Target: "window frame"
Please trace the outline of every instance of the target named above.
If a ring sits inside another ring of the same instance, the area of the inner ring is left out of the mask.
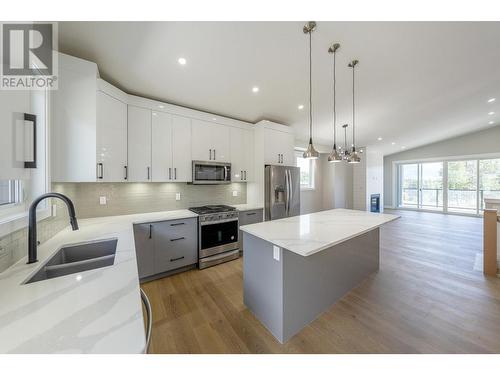
[[[392,161],[392,190],[393,194],[392,199],[392,208],[396,209],[429,212],[439,212],[445,214],[453,215],[472,216],[479,217],[483,216],[484,208],[481,208],[480,195],[480,180],[481,176],[480,171],[480,160],[500,159],[500,153],[487,153],[485,154],[467,155],[417,159],[412,159],[396,161]],[[400,206],[400,190],[401,186],[400,181],[400,166],[406,164],[416,164],[427,163],[430,162],[443,162],[443,210],[438,211],[419,208],[407,207]],[[448,208],[448,162],[458,162],[460,161],[474,161],[476,164],[476,209],[474,213],[451,211]]]
[[[301,191],[312,191],[316,189],[315,182],[315,166],[314,159],[311,159],[307,160],[309,163],[309,184],[305,185],[305,184],[300,183],[300,188]],[[296,166],[300,168],[300,167],[297,162],[298,159],[303,159],[303,151],[296,150],[295,152],[296,162]],[[299,177],[299,182],[300,182],[300,178]],[[300,176],[300,171],[299,174]]]

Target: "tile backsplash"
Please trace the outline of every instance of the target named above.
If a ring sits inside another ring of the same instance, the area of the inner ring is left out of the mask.
[[[67,195],[74,202],[77,216],[79,218],[120,215],[147,212],[171,210],[179,209],[208,204],[241,204],[246,203],[246,183],[235,183],[219,185],[195,185],[183,183],[54,183],[52,187],[54,191]],[[105,197],[106,205],[100,205],[100,197]],[[180,193],[180,200],[176,200],[176,193]],[[237,196],[233,196],[233,191],[237,191]]]
[[[67,195],[74,202],[77,218],[84,218],[119,215],[180,209],[207,204],[246,204],[246,183],[233,183],[225,185],[195,185],[180,183],[52,183],[52,191]],[[0,273],[9,267],[27,254],[27,227],[0,238]],[[56,204],[57,215],[40,221],[38,225],[38,240],[42,243],[53,236],[69,224],[67,210],[63,202],[58,199],[53,199],[51,204]],[[100,205],[100,197],[106,197],[106,205]],[[180,193],[180,200],[176,200],[176,193]],[[232,195],[236,191],[236,196]]]

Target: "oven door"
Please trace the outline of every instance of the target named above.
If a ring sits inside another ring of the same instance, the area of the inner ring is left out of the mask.
[[[202,258],[228,251],[238,249],[238,220],[219,223],[209,223],[200,226],[200,258]]]
[[[206,162],[200,161],[193,161],[192,166],[192,175],[193,184],[222,184],[231,182],[231,164],[229,163]]]

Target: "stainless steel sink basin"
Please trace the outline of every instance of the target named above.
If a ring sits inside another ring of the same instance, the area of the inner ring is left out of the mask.
[[[66,246],[60,249],[31,277],[24,283],[27,284],[39,281],[71,274],[113,265],[116,251],[117,239],[107,239]]]

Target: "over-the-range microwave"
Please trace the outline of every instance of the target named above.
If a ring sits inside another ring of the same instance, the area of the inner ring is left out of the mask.
[[[231,182],[231,163],[218,162],[212,161],[192,161],[192,184],[226,184]]]

